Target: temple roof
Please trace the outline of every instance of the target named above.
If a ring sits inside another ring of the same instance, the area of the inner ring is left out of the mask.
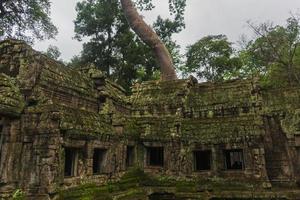
[[[179,138],[204,143],[239,141],[254,137],[258,138],[264,134],[263,125],[263,116],[278,115],[286,116],[286,120],[281,120],[286,132],[292,135],[300,132],[299,123],[299,100],[300,88],[295,87],[286,89],[263,90],[256,81],[248,80],[236,80],[219,83],[198,83],[196,79],[192,77],[187,79],[170,81],[150,81],[137,84],[133,87],[132,95],[126,95],[124,89],[107,78],[94,66],[77,69],[66,66],[62,63],[54,60],[34,50],[30,46],[23,42],[15,40],[0,41],[0,114],[14,116],[20,116],[21,112],[29,115],[40,114],[44,116],[55,112],[61,130],[73,133],[79,133],[95,135],[109,134],[114,135],[119,129],[126,136],[137,137],[147,140],[158,140]]]

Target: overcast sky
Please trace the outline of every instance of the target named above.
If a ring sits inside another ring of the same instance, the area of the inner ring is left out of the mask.
[[[242,34],[245,34],[251,36],[251,32],[247,26],[245,21],[250,20],[257,23],[268,21],[272,21],[276,24],[284,24],[286,19],[290,16],[290,12],[296,13],[300,13],[300,0],[187,0],[187,7],[185,15],[186,29],[173,38],[182,46],[182,51],[184,51],[185,47],[195,42],[205,35],[218,34],[226,34],[231,42],[237,42]],[[52,40],[43,42],[38,42],[35,46],[35,48],[42,51],[46,50],[49,44],[57,46],[62,53],[62,59],[68,61],[75,55],[79,54],[83,45],[77,41],[72,39],[74,35],[74,24],[73,22],[76,17],[75,5],[78,0],[52,0],[52,11],[51,15],[53,22],[59,29],[59,33],[56,40]],[[168,0],[154,0],[156,6],[156,10],[144,14],[146,22],[150,24],[159,15],[168,16]]]

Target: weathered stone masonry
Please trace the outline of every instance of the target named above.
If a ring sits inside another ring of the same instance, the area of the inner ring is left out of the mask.
[[[300,87],[271,90],[264,90],[254,81],[239,80],[219,84],[199,83],[193,78],[166,82],[152,81],[134,86],[132,95],[126,96],[122,88],[105,78],[101,72],[92,67],[80,70],[72,69],[43,55],[20,41],[8,40],[0,42],[0,157],[0,197],[9,197],[18,187],[24,191],[33,199],[46,199],[55,197],[59,189],[77,186],[84,182],[94,182],[100,184],[119,178],[130,166],[138,166],[146,172],[170,176],[203,178],[214,177],[255,182],[266,188],[279,184],[293,186],[300,182]]]

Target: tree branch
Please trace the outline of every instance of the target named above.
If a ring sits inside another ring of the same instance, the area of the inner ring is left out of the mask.
[[[3,3],[4,5],[4,0],[0,0],[0,18],[3,18],[7,13],[6,8],[5,10]]]
[[[247,24],[253,29],[256,34],[267,39],[268,44],[270,45],[278,59],[278,61],[277,62],[282,64],[286,66],[289,64],[285,62],[284,61],[281,57],[279,53],[278,53],[276,48],[271,40],[265,35],[260,32],[255,26],[250,23]],[[271,33],[266,30],[265,31],[268,33]]]
[[[153,51],[157,61],[160,66],[163,81],[164,80],[173,80],[177,79],[176,73],[173,65],[173,61],[171,56],[168,50],[164,44],[158,36],[152,29],[149,25],[146,24],[142,18],[138,13],[132,1],[130,0],[121,0],[121,3],[124,14],[130,26],[134,31],[141,39],[141,40],[149,46]]]

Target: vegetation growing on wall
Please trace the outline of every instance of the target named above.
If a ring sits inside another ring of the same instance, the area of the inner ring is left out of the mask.
[[[84,184],[78,187],[67,190],[61,192],[59,199],[62,200],[110,200],[114,199],[121,200],[148,200],[150,195],[156,193],[161,195],[166,194],[172,194],[175,196],[184,196],[184,194],[189,194],[185,197],[192,197],[196,199],[201,199],[210,197],[212,191],[215,197],[224,197],[222,193],[225,189],[230,195],[230,191],[235,192],[250,191],[249,195],[251,195],[251,191],[261,191],[261,196],[256,196],[256,199],[264,199],[264,191],[256,183],[236,182],[219,178],[203,179],[196,179],[198,180],[183,178],[178,178],[170,176],[156,176],[145,174],[140,168],[132,168],[117,182],[111,182],[103,186],[99,186],[91,184]],[[240,196],[235,193],[237,198]],[[272,193],[267,195],[272,196]]]

